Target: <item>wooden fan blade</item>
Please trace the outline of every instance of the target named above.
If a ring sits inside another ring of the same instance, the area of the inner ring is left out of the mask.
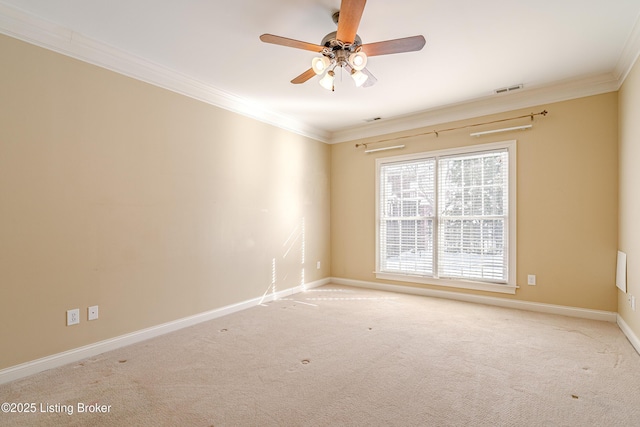
[[[350,44],[354,42],[359,24],[363,13],[366,2],[366,0],[342,0],[339,13],[337,34],[336,38],[345,43]]]
[[[368,75],[368,79],[363,83],[362,87],[369,87],[374,85],[377,81],[377,79],[369,70],[365,68],[361,71],[365,74]]]
[[[306,71],[292,80],[291,79],[291,83],[295,84],[299,84],[303,83],[307,81],[316,75],[312,67]]]
[[[319,45],[300,41],[283,37],[270,34],[264,34],[260,36],[260,40],[266,43],[268,43],[290,47],[317,52],[321,52],[325,48]]]
[[[422,49],[426,43],[425,39],[422,35],[391,40],[362,45],[362,51],[368,56],[374,56],[391,54],[407,52],[418,51]]]

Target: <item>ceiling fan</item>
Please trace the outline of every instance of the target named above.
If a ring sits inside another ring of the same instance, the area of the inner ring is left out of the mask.
[[[322,55],[313,59],[311,68],[290,81],[294,84],[302,84],[317,75],[324,75],[319,82],[321,86],[329,90],[334,91],[335,68],[341,67],[347,71],[355,81],[356,86],[368,87],[373,85],[377,80],[366,68],[368,57],[421,50],[426,43],[425,38],[421,35],[367,44],[363,44],[361,38],[356,34],[367,0],[342,0],[340,10],[332,16],[337,25],[337,31],[327,34],[322,40],[320,44],[314,44],[269,34],[264,34],[259,37],[262,42],[317,52]]]

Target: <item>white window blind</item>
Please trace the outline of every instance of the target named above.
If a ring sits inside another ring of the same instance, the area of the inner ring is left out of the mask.
[[[380,171],[380,181],[382,189],[379,199],[380,226],[379,235],[381,252],[382,270],[424,275],[433,275],[433,241],[435,206],[435,159],[426,159],[417,161],[385,164]]]
[[[439,230],[438,247],[439,262],[438,274],[439,278],[453,278],[476,279],[505,283],[508,278],[507,257],[508,193],[508,154],[506,150],[495,152],[477,153],[447,157],[439,160],[438,191],[439,214],[438,219]]]
[[[482,146],[378,159],[377,174],[377,270],[380,278],[422,282],[422,278],[431,278],[438,283],[455,283],[481,282],[491,286],[506,285],[515,290],[515,267],[510,268],[510,263],[515,262],[514,240],[509,228],[516,225],[510,214],[510,207],[515,205],[515,196],[510,187],[515,185],[515,171],[510,163],[515,156],[515,143],[500,143]]]

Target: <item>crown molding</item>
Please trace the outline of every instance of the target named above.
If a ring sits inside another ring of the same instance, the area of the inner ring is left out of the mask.
[[[0,2],[0,33],[26,42],[115,72],[183,95],[257,120],[321,142],[329,142],[330,132],[313,127],[287,116],[276,113],[256,104],[170,69],[105,44]]]
[[[617,91],[621,84],[612,72],[601,75],[566,81],[553,85],[527,88],[514,92],[489,96],[393,118],[385,119],[371,123],[334,132],[331,136],[330,143],[338,143],[370,138],[380,137],[394,133],[407,131],[450,122],[538,106],[546,104]]]
[[[640,56],[640,15],[639,15],[623,49],[622,53],[615,68],[614,73],[619,81],[619,88],[623,84],[627,76]]]

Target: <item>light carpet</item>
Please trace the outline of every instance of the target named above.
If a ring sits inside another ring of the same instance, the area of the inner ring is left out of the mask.
[[[615,324],[433,298],[329,285],[256,307],[0,386],[0,402],[36,403],[36,413],[0,413],[1,426],[486,426],[640,426],[640,357]],[[88,413],[89,409],[108,409],[105,413]]]

